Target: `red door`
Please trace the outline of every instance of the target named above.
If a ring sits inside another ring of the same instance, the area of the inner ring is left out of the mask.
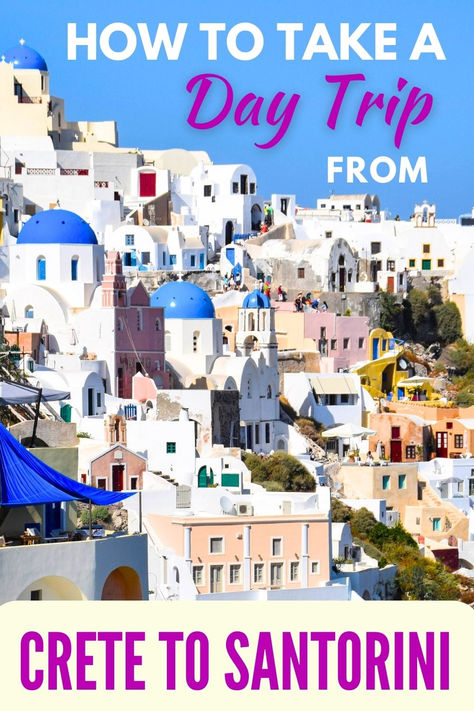
[[[387,279],[387,291],[390,293],[394,293],[394,278],[393,276],[389,276]]]
[[[402,461],[402,440],[390,440],[390,455],[391,461],[395,463]]]
[[[447,458],[448,454],[447,446],[448,442],[448,432],[436,432],[436,457]]]
[[[113,491],[123,491],[123,483],[124,465],[112,465]]]
[[[154,197],[156,194],[156,173],[152,172],[143,172],[139,174],[140,189],[140,197]]]

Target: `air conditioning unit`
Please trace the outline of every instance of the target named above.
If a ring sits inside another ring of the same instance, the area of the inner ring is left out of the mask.
[[[253,506],[250,504],[238,504],[237,511],[237,515],[245,516],[249,516],[253,515]]]

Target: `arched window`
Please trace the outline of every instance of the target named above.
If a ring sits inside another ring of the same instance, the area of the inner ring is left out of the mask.
[[[252,398],[252,381],[250,377],[247,381],[247,398],[250,399]]]
[[[338,264],[341,266],[344,266],[345,262],[345,259],[343,255],[340,255],[338,260]]]
[[[161,323],[160,319],[156,319],[155,324],[155,329],[157,332],[161,331]]]
[[[25,307],[25,318],[34,318],[34,309],[32,305],[29,305]]]
[[[271,399],[272,397],[272,390],[271,385],[268,385],[267,390],[267,399]]]
[[[248,317],[248,330],[252,331],[255,330],[254,315],[253,313],[250,313]]]
[[[75,255],[71,260],[71,280],[73,281],[77,281],[78,279],[78,266],[79,258]]]
[[[200,332],[196,330],[193,334],[193,353],[195,353],[199,352],[200,348]]]
[[[44,256],[41,256],[37,258],[37,280],[46,280],[46,260]]]
[[[261,330],[265,330],[266,328],[266,315],[267,315],[265,311],[262,311],[261,314]]]

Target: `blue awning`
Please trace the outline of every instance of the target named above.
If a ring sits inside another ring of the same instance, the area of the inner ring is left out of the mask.
[[[37,458],[14,438],[4,426],[0,423],[0,506],[13,507],[78,500],[106,506],[123,500],[136,493],[113,492],[106,491],[82,484],[56,471]]]

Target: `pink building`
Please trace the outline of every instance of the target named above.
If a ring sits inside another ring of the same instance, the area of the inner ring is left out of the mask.
[[[137,490],[142,489],[143,483],[143,473],[146,469],[146,459],[120,444],[116,444],[108,450],[91,460],[89,469],[90,477],[90,484],[95,487],[115,491]]]
[[[345,369],[358,362],[367,360],[369,332],[368,318],[356,316],[339,316],[330,312],[314,312],[304,312],[304,336],[314,341],[321,357],[321,373],[336,372],[340,369]]]

